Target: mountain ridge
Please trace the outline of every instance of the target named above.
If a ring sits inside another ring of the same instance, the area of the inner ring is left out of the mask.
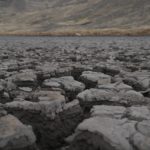
[[[65,30],[71,31],[78,30],[78,31],[83,30],[89,30],[93,29],[97,30],[102,29],[113,29],[111,28],[120,29],[147,28],[150,28],[150,1],[148,0],[115,0],[59,0],[35,0],[37,1],[31,0],[0,0],[0,33],[4,33],[39,32],[66,31]]]

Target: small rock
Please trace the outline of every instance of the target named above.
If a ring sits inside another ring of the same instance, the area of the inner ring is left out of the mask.
[[[94,69],[95,70],[99,72],[102,72],[109,75],[114,76],[120,73],[120,67],[110,64],[103,64],[100,63],[96,64],[96,65]]]
[[[140,92],[132,91],[134,90],[130,90],[124,93],[121,93],[120,97],[120,101],[121,103],[130,104],[140,104],[144,102],[144,97]]]
[[[52,78],[51,81],[53,81],[57,82],[62,85],[63,89],[68,92],[69,91],[75,92],[79,92],[83,91],[85,87],[84,84],[75,80],[74,79],[72,76],[65,76],[67,77],[56,78]]]
[[[125,92],[133,89],[132,88],[132,87],[121,82],[117,82],[117,83],[102,85],[98,85],[98,89],[112,90],[113,91],[120,92],[124,91]]]
[[[26,126],[21,123],[17,118],[11,115],[7,115],[0,118],[0,149],[7,150],[18,149],[16,150],[28,149],[33,148],[31,149],[36,150],[34,145],[35,145],[36,138],[32,130],[31,126]]]
[[[39,90],[41,91],[34,91],[36,92],[32,93],[33,101],[50,101],[61,100],[65,101],[65,97],[62,95],[60,91],[52,91],[46,90],[48,91],[44,90]]]
[[[134,90],[138,91],[142,91],[145,90],[145,87],[142,85],[143,84],[134,78],[124,78],[123,81],[124,83],[133,87],[134,89]]]
[[[87,119],[86,119],[81,123],[77,127],[70,145],[69,150],[78,150],[83,147],[86,149],[90,149],[94,150],[101,149],[108,150],[106,149],[119,150],[134,150],[135,148],[139,150],[149,150],[150,146],[150,131],[149,133],[150,127],[150,117],[149,119],[150,114],[149,109],[145,106],[140,106],[127,108],[119,106],[108,106],[103,105],[99,106],[94,106],[91,112],[91,118]]]
[[[114,95],[115,94],[111,91],[109,91],[101,89],[93,89],[95,88],[87,90],[86,90],[78,94],[77,97],[80,101],[86,102],[101,101],[111,101],[111,100]]]
[[[131,106],[133,107],[129,107],[127,110],[128,114],[127,114],[130,119],[139,120],[137,121],[146,120],[150,120],[150,111],[148,107],[146,106],[139,106],[141,107],[137,106]]]
[[[44,82],[51,83],[49,82],[53,82],[57,83],[56,82],[61,85],[61,88],[66,92],[66,96],[70,99],[68,100],[72,100],[77,97],[76,96],[76,95],[81,92],[85,89],[85,85],[82,83],[75,80],[74,79],[72,76],[67,76],[63,77],[57,78],[52,78],[49,80]]]
[[[91,116],[98,116],[103,117],[116,118],[120,118],[120,119],[124,116],[126,112],[126,108],[121,106],[110,106],[102,105],[100,106],[96,105],[98,106],[93,106],[93,108],[91,110]]]
[[[32,88],[28,87],[19,87],[19,89],[25,92],[32,92]]]
[[[43,86],[41,87],[52,88],[61,88],[61,86],[58,82],[52,81],[50,80],[52,79],[48,79],[43,82]]]
[[[150,137],[147,137],[140,133],[136,133],[136,135],[135,133],[131,139],[131,141],[135,147],[139,150],[149,150],[150,148]]]
[[[80,149],[80,147],[89,147],[93,150],[99,149],[110,150],[108,149],[115,150],[134,150],[127,139],[127,133],[130,133],[121,125],[125,124],[125,120],[119,120],[110,118],[98,117],[92,117],[92,118],[85,120],[80,124],[79,125],[76,130],[77,134],[73,143],[70,149],[76,150]],[[134,128],[132,129],[132,125],[128,125],[128,130],[132,130],[132,131],[134,134],[135,129]],[[79,142],[80,144],[77,143]]]
[[[107,84],[111,82],[111,77],[109,75],[105,75],[105,74],[98,72],[100,73],[96,72],[88,71],[84,71],[80,77],[80,80],[84,83],[86,83],[84,84],[88,86],[86,87],[95,87],[98,83],[100,85]]]
[[[150,137],[150,120],[144,120],[144,121],[138,123],[137,126],[137,130],[144,135],[148,137]],[[149,119],[149,115],[148,118]],[[142,112],[141,111],[141,113],[142,113]],[[149,112],[149,114],[150,114],[150,113]]]
[[[37,77],[35,73],[32,71],[29,70],[25,71],[24,69],[24,72],[16,74],[14,78],[14,83],[18,86],[23,87],[27,87],[25,86],[30,87],[35,86],[37,81]]]

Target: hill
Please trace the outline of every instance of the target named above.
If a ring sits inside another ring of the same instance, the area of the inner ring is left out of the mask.
[[[79,31],[98,30],[103,29],[107,30],[112,29],[136,29],[134,28],[146,29],[150,27],[150,0],[0,0],[0,33],[27,33],[56,32]]]

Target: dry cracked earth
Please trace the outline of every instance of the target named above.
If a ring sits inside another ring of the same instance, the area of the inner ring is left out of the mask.
[[[0,150],[150,150],[150,59],[150,37],[58,37],[0,37]]]

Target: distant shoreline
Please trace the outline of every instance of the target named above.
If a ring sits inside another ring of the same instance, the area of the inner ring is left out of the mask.
[[[0,35],[3,36],[150,36],[150,27],[146,28],[145,26],[145,28],[141,28],[123,29],[116,28],[100,29],[81,29],[79,30],[75,29],[61,30],[63,29],[53,31],[41,32],[27,32],[23,31],[16,32],[18,31],[8,32],[0,32]]]

